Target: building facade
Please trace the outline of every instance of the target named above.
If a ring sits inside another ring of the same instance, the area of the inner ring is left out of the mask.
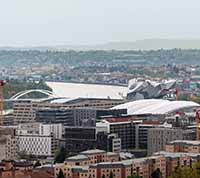
[[[180,128],[150,128],[148,132],[148,155],[151,155],[156,152],[160,151],[165,150],[165,146],[168,142],[173,141],[178,139],[179,140],[187,140],[187,139],[191,140],[195,137],[192,136],[194,135],[190,133],[192,132],[188,130],[184,130]]]
[[[6,128],[1,128],[0,131],[0,160],[13,160],[17,158],[17,143],[16,139],[15,134],[16,133],[14,128],[8,128],[4,127]]]
[[[29,124],[21,124],[18,126],[16,140],[17,138],[17,151],[22,154],[28,155],[41,156],[47,157],[50,156],[54,156],[55,152],[59,145],[59,140],[62,139],[62,133],[63,131],[62,124],[47,124],[35,123],[31,123]]]
[[[139,176],[143,178],[147,178],[151,177],[154,172],[158,170],[161,172],[162,178],[167,178],[172,175],[173,171],[179,166],[188,166],[193,167],[195,163],[200,161],[200,157],[199,154],[193,153],[178,153],[160,152],[150,157],[130,159],[121,161],[106,161],[107,159],[99,159],[98,154],[94,154],[89,158],[85,155],[80,154],[74,157],[69,158],[63,163],[55,165],[55,177],[57,176],[60,170],[62,170],[66,178],[103,178],[101,177],[109,178],[112,173],[112,178],[126,178],[129,176],[135,175]],[[99,153],[99,157],[101,154],[101,158],[106,158],[106,154],[102,152],[103,153]]]
[[[200,153],[200,141],[184,140],[174,140],[176,141],[172,141],[166,144],[165,149],[166,152],[170,152],[174,153],[179,152],[194,153]]]

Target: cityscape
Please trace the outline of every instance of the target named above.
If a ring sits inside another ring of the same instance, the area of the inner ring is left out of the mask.
[[[0,6],[0,131],[0,178],[200,178],[200,54],[199,25],[196,20],[200,15],[198,7],[199,3],[184,2],[180,3],[176,0],[165,2],[154,0],[148,2],[133,0],[122,1],[104,0],[95,2],[91,0],[47,1],[32,0],[28,2],[24,0],[7,1]]]

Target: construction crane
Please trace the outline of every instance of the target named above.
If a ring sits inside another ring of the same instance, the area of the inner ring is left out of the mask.
[[[3,92],[3,88],[6,82],[4,80],[0,80],[0,126],[2,126],[4,122],[3,123],[4,115],[3,117],[4,105],[4,101]]]
[[[196,140],[200,140],[200,109],[197,109],[196,112]]]

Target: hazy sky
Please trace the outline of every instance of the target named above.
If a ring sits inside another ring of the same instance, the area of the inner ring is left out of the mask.
[[[33,45],[37,45],[90,44],[96,44],[117,41],[133,41],[138,39],[155,38],[171,38],[200,39],[200,0],[0,0],[0,46]]]

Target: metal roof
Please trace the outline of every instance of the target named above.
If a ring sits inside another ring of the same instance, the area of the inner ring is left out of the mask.
[[[141,100],[138,100],[129,102],[124,104],[118,105],[112,108],[113,109],[127,109],[127,114],[130,115],[137,115],[146,114],[161,115],[177,111],[183,109],[188,108],[199,107],[200,105],[194,102],[190,101],[171,101],[159,99],[145,99]]]

